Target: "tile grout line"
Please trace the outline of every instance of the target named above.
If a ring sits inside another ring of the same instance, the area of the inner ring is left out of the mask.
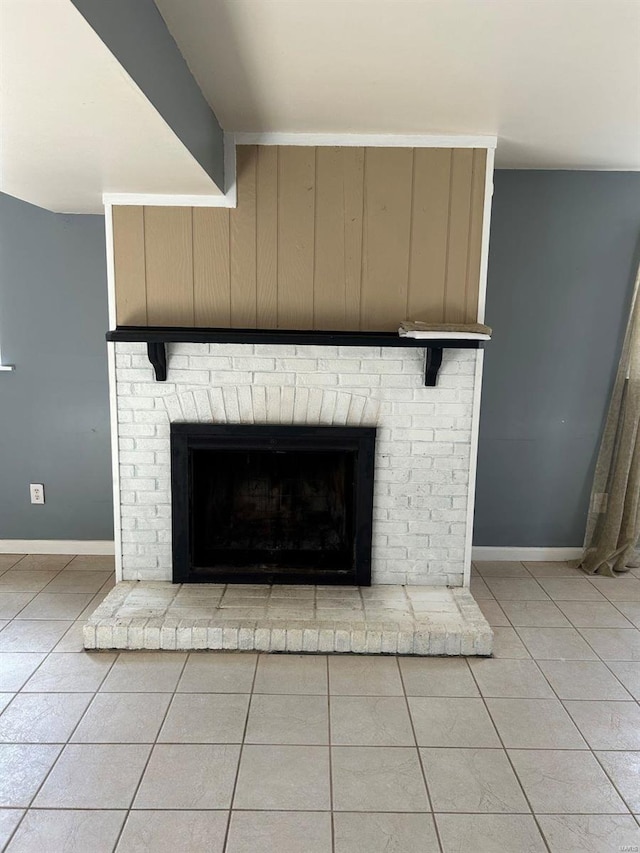
[[[330,678],[329,656],[327,654],[325,658],[326,664],[327,692],[328,733],[328,750],[329,772],[330,817],[331,841],[331,847],[332,853],[335,853],[335,826],[334,803],[333,776],[333,758],[332,751],[333,747],[332,740],[331,717],[331,701]]]
[[[172,697],[167,705],[161,722],[156,733],[154,740],[150,745],[149,752],[143,768],[132,796],[119,832],[112,848],[112,853],[116,851],[129,818],[134,803],[145,775],[162,729],[165,723],[175,696],[177,687],[187,665],[190,655],[187,653],[184,661],[177,678],[172,693]],[[113,665],[120,659],[122,653],[119,653]],[[103,681],[100,686],[105,682]]]
[[[261,655],[256,653],[256,658],[249,696],[245,721],[237,759],[236,772],[229,802],[228,813],[222,848],[222,853],[227,850],[235,799],[239,777],[241,763],[251,710],[257,673],[260,662]]]
[[[547,850],[552,853],[551,849],[532,807],[531,803],[509,754],[502,737],[490,711],[489,707],[484,696],[481,691],[480,686],[473,672],[473,668],[469,665],[469,670],[478,690],[486,712],[490,719],[502,748],[513,773],[519,785],[534,821]]]
[[[439,849],[443,853],[444,849],[439,828],[434,811],[432,799],[422,756],[409,703],[409,698],[407,694],[401,665],[397,654],[395,658],[401,684],[406,707],[415,745],[418,760],[426,793],[432,821]]]

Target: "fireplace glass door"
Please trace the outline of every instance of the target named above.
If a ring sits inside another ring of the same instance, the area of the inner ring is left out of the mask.
[[[172,426],[172,478],[174,582],[194,582],[370,584],[371,525],[375,429],[357,428],[176,424]]]

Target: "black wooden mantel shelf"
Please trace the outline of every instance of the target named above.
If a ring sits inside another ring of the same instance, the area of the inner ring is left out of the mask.
[[[469,349],[483,348],[484,340],[439,338],[421,339],[402,337],[393,332],[247,329],[139,326],[119,326],[105,335],[108,342],[138,342],[147,344],[148,357],[154,369],[156,381],[166,381],[167,374],[166,343],[266,344],[274,345],[283,344],[345,346],[403,347],[423,348],[426,352],[425,361],[425,386],[432,387],[436,385],[444,348]]]

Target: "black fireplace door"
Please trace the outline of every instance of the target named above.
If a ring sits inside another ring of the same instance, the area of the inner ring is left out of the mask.
[[[375,428],[366,428],[173,424],[171,429],[172,471],[173,582],[193,582],[371,584],[371,539]]]

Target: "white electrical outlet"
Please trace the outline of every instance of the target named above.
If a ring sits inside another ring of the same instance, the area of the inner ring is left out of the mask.
[[[32,504],[44,504],[45,502],[44,488],[43,484],[32,483],[30,486],[30,496]]]

